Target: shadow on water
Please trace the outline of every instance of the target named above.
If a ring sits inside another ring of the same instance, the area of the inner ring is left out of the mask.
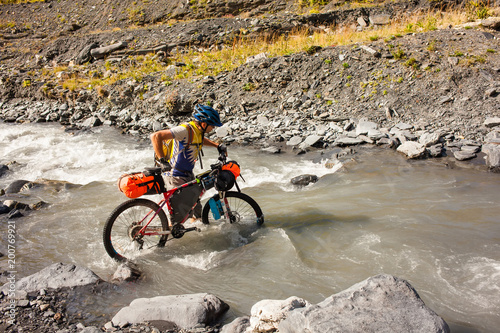
[[[361,225],[369,222],[369,216],[363,215],[345,215],[343,216],[331,214],[320,210],[310,210],[308,209],[301,212],[288,215],[266,215],[266,225],[269,227],[277,227],[298,232],[302,230],[309,230],[316,227],[322,228],[326,227],[335,228],[347,223]]]

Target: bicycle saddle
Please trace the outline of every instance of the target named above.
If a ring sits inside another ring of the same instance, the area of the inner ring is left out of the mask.
[[[161,174],[161,168],[159,167],[146,167],[144,170],[145,175],[150,175]]]

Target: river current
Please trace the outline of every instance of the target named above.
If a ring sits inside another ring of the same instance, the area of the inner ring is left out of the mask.
[[[98,295],[98,299],[82,305],[90,323],[109,318],[135,298],[203,292],[215,294],[231,306],[226,322],[240,315],[248,315],[253,304],[262,299],[282,299],[298,295],[314,304],[369,277],[382,273],[394,275],[409,281],[427,305],[447,321],[453,332],[496,332],[500,326],[500,175],[469,169],[448,169],[439,161],[409,161],[393,150],[363,149],[340,168],[327,169],[320,155],[267,154],[248,147],[229,146],[229,156],[239,162],[246,182],[239,181],[240,188],[259,203],[265,215],[265,226],[251,235],[243,235],[231,227],[203,227],[202,233],[191,233],[141,257],[137,263],[146,276],[137,283],[126,284],[116,291]],[[8,197],[22,202],[33,203],[42,200],[51,205],[17,219],[16,264],[19,277],[32,274],[55,262],[71,263],[89,268],[108,281],[118,266],[107,256],[102,243],[102,230],[106,218],[117,205],[127,199],[117,188],[116,181],[122,173],[141,170],[152,163],[152,150],[148,144],[121,134],[116,129],[103,127],[73,134],[54,124],[29,124],[17,125],[0,123],[0,163],[16,162],[0,180],[0,188],[5,188],[13,181],[47,179],[79,185],[38,188]],[[290,179],[301,174],[314,174],[321,178],[317,183],[301,188],[290,185]],[[6,253],[7,229],[4,216],[0,225],[2,236],[0,252]],[[203,161],[205,168],[215,159],[215,152],[206,147]],[[7,270],[6,256],[0,258],[0,269]]]

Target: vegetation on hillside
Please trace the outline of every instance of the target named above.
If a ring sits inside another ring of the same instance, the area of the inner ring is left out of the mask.
[[[358,31],[350,27],[331,27],[324,32],[317,32],[311,35],[307,29],[300,28],[286,36],[280,36],[271,39],[267,37],[251,39],[243,34],[233,40],[232,44],[215,49],[199,51],[190,48],[187,52],[174,54],[167,63],[159,61],[154,55],[144,56],[131,56],[128,60],[128,66],[106,62],[101,70],[87,71],[86,75],[72,75],[62,82],[65,88],[72,90],[84,88],[91,89],[111,84],[123,79],[131,79],[139,82],[147,75],[156,74],[167,86],[176,80],[183,79],[193,80],[206,76],[215,76],[222,72],[232,70],[246,62],[247,58],[264,52],[269,57],[282,56],[304,51],[311,54],[322,47],[370,42],[380,40],[384,42],[396,59],[405,59],[405,55],[401,55],[395,46],[397,38],[409,33],[418,33],[435,30],[441,27],[454,26],[466,23],[471,20],[472,11],[457,10],[450,12],[430,12],[423,14],[416,14],[394,21],[389,25],[373,30]],[[174,63],[184,63],[184,67],[177,67],[177,74],[170,76],[166,74],[168,66]],[[480,55],[469,59],[464,63],[469,66],[477,62],[483,62],[487,60],[487,55]],[[45,70],[46,77],[53,77],[57,72],[69,70],[67,67],[60,67],[51,71]],[[416,66],[412,59],[406,59],[407,66]],[[81,72],[85,72],[83,64]]]

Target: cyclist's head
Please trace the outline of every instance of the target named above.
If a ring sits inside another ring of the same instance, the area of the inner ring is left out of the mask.
[[[206,123],[209,126],[218,127],[222,126],[221,119],[220,121],[219,113],[214,109],[212,107],[199,104],[198,103],[195,107],[195,111],[193,115],[196,120],[200,122]]]

